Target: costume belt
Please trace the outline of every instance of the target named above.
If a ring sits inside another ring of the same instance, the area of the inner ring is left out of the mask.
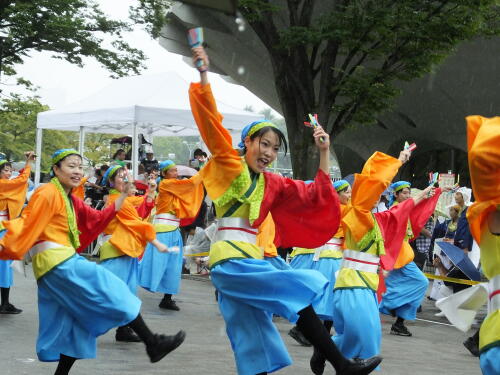
[[[0,211],[0,221],[7,221],[9,218],[8,211],[6,210],[2,210],[4,211]]]
[[[343,260],[340,268],[347,268],[359,271],[374,273],[377,273],[380,259],[379,257],[375,255],[353,250],[344,250],[343,255]]]
[[[332,238],[332,239],[322,246],[319,247],[315,249],[314,255],[313,257],[313,261],[318,261],[320,258],[321,253],[324,251],[341,251],[342,249],[342,239],[338,238]]]
[[[163,214],[159,214],[155,215],[154,219],[153,224],[162,224],[169,225],[177,227],[179,227],[180,223],[180,219],[175,216],[175,215],[168,213],[161,213]]]
[[[48,241],[42,241],[37,243],[29,250],[29,253],[32,258],[33,257],[38,254],[42,253],[44,251],[51,249],[63,248],[67,248],[69,246],[62,245],[54,242]]]
[[[489,281],[488,285],[489,299],[488,312],[491,313],[495,311],[500,309],[500,275],[497,275]]]
[[[217,232],[215,234],[213,242],[224,241],[236,241],[247,242],[252,244],[256,244],[257,233],[258,231],[250,226],[249,220],[246,218],[230,217],[222,218],[218,220]]]

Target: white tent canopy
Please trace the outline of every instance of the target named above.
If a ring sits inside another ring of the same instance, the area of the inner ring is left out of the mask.
[[[191,136],[199,134],[190,109],[188,94],[189,83],[174,72],[168,72],[159,74],[121,78],[98,92],[85,99],[61,109],[47,111],[38,114],[37,123],[37,154],[41,155],[42,135],[42,129],[80,131],[80,152],[83,152],[84,132],[120,134],[132,134],[133,168],[136,172],[138,134],[142,133],[152,136]],[[263,118],[260,115],[239,109],[229,104],[217,101],[218,110],[224,117],[224,125],[232,134],[235,141],[245,125]],[[39,158],[37,162],[35,182],[39,183],[40,163]]]

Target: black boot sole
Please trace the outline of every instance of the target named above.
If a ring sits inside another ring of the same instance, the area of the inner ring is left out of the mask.
[[[167,355],[178,347],[184,342],[186,335],[185,331],[181,330],[175,336],[171,346],[168,349],[153,356],[150,356],[150,361],[153,363],[157,362],[164,358]]]

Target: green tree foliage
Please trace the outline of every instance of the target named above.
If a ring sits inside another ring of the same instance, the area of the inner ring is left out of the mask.
[[[306,113],[318,113],[321,122],[333,138],[352,124],[370,124],[375,122],[378,115],[392,107],[395,97],[401,93],[396,84],[400,81],[407,81],[423,76],[444,60],[460,42],[499,34],[500,14],[497,0],[444,0],[438,1],[416,0],[334,0],[290,0],[286,2],[267,0],[240,0],[240,10],[268,51],[274,71],[275,85],[282,104],[292,151],[294,170],[298,177],[310,177],[313,170],[310,163],[303,163],[304,157],[316,163],[312,142],[302,124]]]
[[[35,149],[36,127],[36,119],[39,112],[48,110],[48,107],[40,103],[37,96],[24,97],[14,94],[10,98],[6,98],[0,101],[0,152],[4,153],[9,160],[18,161],[24,160],[23,152]],[[72,132],[65,132],[49,130],[45,130],[44,133],[42,151],[42,170],[47,171],[50,166],[50,157],[55,150],[62,148],[75,147],[78,137]]]
[[[169,154],[175,154],[175,158],[172,159],[176,164],[183,165],[188,165],[190,155],[197,147],[198,137],[161,137],[159,136],[154,138],[153,146],[156,159],[160,161],[169,159]]]
[[[137,73],[142,69],[145,56],[140,50],[132,47],[124,40],[122,33],[131,30],[131,26],[126,22],[110,19],[101,11],[96,1],[92,0],[39,0],[35,1],[11,0],[1,0],[0,5],[0,33],[5,36],[2,46],[2,70],[8,74],[15,74],[15,64],[20,64],[33,51],[48,51],[54,53],[53,58],[64,59],[73,64],[83,66],[83,57],[92,57],[109,70],[114,77],[123,76],[130,72]],[[112,36],[113,40],[109,43],[104,41],[104,35]]]

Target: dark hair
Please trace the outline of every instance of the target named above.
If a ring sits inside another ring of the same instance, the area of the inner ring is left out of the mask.
[[[338,191],[337,193],[342,193],[347,191],[350,186],[349,185],[344,188]]]
[[[193,155],[194,157],[199,156],[203,156],[204,152],[200,148],[196,148],[198,149],[195,149]]]
[[[114,154],[112,158],[114,160],[116,160],[117,156],[123,152],[124,154],[125,152],[125,150],[123,149],[118,149]]]
[[[288,144],[285,135],[278,128],[270,126],[267,126],[260,129],[250,136],[250,140],[254,140],[258,137],[260,141],[260,138],[265,134],[270,131],[274,132],[277,136],[279,140],[279,148],[283,150],[284,150],[285,155],[287,154],[288,150]],[[243,153],[245,154],[247,150],[245,145],[243,149]]]
[[[99,168],[101,172],[103,172],[107,171],[108,168],[109,170],[109,166],[105,164],[103,164],[103,166],[102,164],[100,168]]]
[[[0,166],[0,173],[6,166],[7,168],[7,166],[12,168],[12,164],[9,162],[7,162],[1,165]]]
[[[402,188],[402,189],[395,192],[395,196],[397,196],[401,193],[406,189],[408,189],[411,193],[411,188],[409,187],[406,187]]]

